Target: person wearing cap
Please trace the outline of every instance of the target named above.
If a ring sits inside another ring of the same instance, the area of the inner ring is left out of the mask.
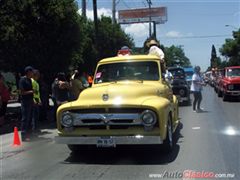
[[[24,68],[25,76],[21,77],[20,81],[19,82],[19,87],[21,99],[21,111],[22,115],[21,124],[21,135],[22,141],[28,141],[29,139],[28,135],[29,133],[29,125],[31,122],[31,114],[33,106],[33,95],[34,91],[33,90],[31,78],[33,77],[33,68],[30,66],[28,66]]]

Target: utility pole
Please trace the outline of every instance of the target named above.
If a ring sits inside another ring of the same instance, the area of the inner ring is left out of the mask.
[[[149,13],[150,11],[149,18],[149,36],[150,38],[152,34],[151,21],[151,6],[152,4],[151,0],[146,0],[149,6]]]
[[[153,21],[153,36],[156,40],[156,23],[157,22]]]
[[[116,0],[112,0],[112,23],[115,24],[116,22]]]
[[[82,15],[85,19],[86,17],[86,0],[82,0]]]
[[[95,0],[93,0],[93,8],[94,18],[95,32],[96,38],[98,35],[98,24],[97,9],[97,1]]]

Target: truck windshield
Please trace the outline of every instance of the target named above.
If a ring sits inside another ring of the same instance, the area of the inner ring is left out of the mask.
[[[227,69],[227,76],[230,77],[239,77],[240,75],[240,68],[235,68],[233,69]]]
[[[144,80],[155,81],[159,80],[159,73],[158,64],[155,62],[122,62],[120,63],[115,63],[100,65],[98,68],[94,79],[94,83],[96,84],[110,82],[126,80],[139,80],[143,81]]]

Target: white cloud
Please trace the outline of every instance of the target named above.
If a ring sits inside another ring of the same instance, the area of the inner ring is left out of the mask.
[[[112,17],[112,10],[111,9],[101,8],[97,10],[98,15],[99,19],[103,14],[105,16]],[[91,10],[87,9],[86,12],[87,18],[91,19],[92,21],[94,19],[93,14],[93,10]],[[78,12],[80,15],[82,13],[82,9],[79,9]]]
[[[149,28],[148,24],[131,24],[129,25],[121,25],[122,28],[126,33],[131,35],[135,41],[138,41],[142,43],[148,36],[149,31],[148,28]],[[112,10],[110,9],[105,8],[101,8],[99,9],[98,10],[98,16],[100,19],[101,15],[112,17]],[[92,20],[94,19],[93,14],[93,10],[91,10],[87,9],[86,12],[87,18],[91,19]],[[79,9],[78,12],[80,14],[82,14],[82,9]],[[118,17],[118,13],[116,13],[116,18]]]
[[[235,11],[234,16],[239,16],[240,15],[240,11],[236,12]]]
[[[186,36],[193,36],[195,34],[191,33],[187,33]]]
[[[181,33],[177,31],[170,31],[166,33],[166,37],[176,38],[181,37],[182,37]]]
[[[148,34],[148,26],[144,24],[132,24],[128,25],[124,28],[125,32],[131,35],[131,37],[132,35],[134,39],[138,38],[142,38],[147,36]]]

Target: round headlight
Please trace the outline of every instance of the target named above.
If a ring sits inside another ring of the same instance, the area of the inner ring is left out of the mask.
[[[63,113],[62,120],[62,125],[66,127],[71,127],[73,124],[73,119],[70,113],[65,113],[64,115]]]
[[[149,126],[153,126],[156,122],[156,116],[154,112],[149,110],[147,110],[143,112],[141,117],[144,124],[144,125]]]
[[[231,90],[235,89],[234,88],[234,86],[232,85],[228,85],[228,89]]]

